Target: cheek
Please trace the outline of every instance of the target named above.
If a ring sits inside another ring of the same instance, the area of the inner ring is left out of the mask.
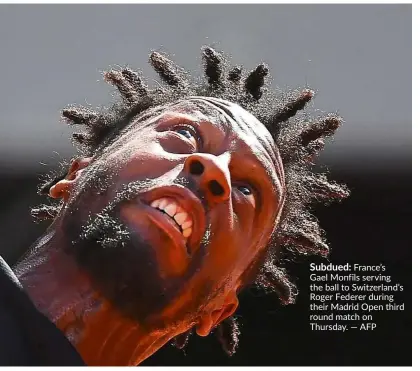
[[[236,216],[219,218],[219,222],[214,222],[214,236],[211,240],[209,246],[209,253],[206,260],[206,275],[215,282],[219,282],[226,280],[233,285],[235,285],[257,255],[261,248],[265,248],[266,241],[264,235],[269,234],[270,227],[266,223],[270,223],[264,215],[264,213],[256,213],[247,205],[243,203],[241,204],[235,204],[234,210],[236,215],[240,215],[240,218]]]
[[[210,267],[209,274],[215,279],[226,277],[234,278],[236,275],[240,275],[244,259],[253,254],[251,242],[252,238],[252,224],[253,216],[246,218],[242,218],[240,222],[236,217],[226,218],[218,218],[219,222],[214,222],[213,236],[209,241],[207,261],[206,265]]]
[[[237,195],[233,195],[233,201],[235,217],[235,227],[236,233],[238,233],[241,239],[249,243],[251,242],[252,238],[256,231],[256,211],[254,207],[246,201],[240,199]]]
[[[141,179],[154,179],[158,178],[172,170],[178,165],[182,163],[182,159],[178,156],[169,153],[163,150],[162,146],[155,140],[151,141],[142,142],[142,146],[136,143],[126,148],[122,151],[113,155],[120,163],[117,176],[125,182]]]
[[[174,132],[168,131],[169,132],[158,133],[158,141],[161,146],[162,150],[170,154],[190,154],[194,153],[196,149],[191,141],[187,139],[182,139],[179,135]]]

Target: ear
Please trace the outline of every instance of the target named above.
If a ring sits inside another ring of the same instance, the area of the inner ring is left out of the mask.
[[[50,197],[55,198],[63,198],[64,201],[67,201],[71,192],[72,187],[80,176],[84,168],[90,164],[92,159],[91,157],[87,158],[82,158],[74,159],[71,164],[68,172],[65,178],[59,181],[50,188],[49,193]]]
[[[211,331],[215,327],[224,320],[232,315],[237,310],[239,303],[236,293],[232,293],[226,298],[221,308],[215,309],[208,313],[201,315],[198,323],[196,326],[196,333],[200,336],[207,336]]]

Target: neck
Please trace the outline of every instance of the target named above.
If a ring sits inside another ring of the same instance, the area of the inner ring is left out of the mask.
[[[37,241],[30,254],[15,267],[15,273],[29,296],[39,311],[49,318],[64,334],[75,347],[88,365],[96,365],[133,366],[137,365],[156,351],[168,341],[171,337],[168,332],[146,331],[138,324],[122,316],[104,299],[94,291],[86,275],[82,273],[71,257],[58,247],[63,245],[57,234],[50,228],[50,232]]]

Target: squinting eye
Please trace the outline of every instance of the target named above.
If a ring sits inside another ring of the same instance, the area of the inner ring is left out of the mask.
[[[248,187],[244,186],[239,186],[238,189],[245,195],[250,195],[252,194],[252,190]]]
[[[188,138],[194,138],[194,137],[189,130],[185,129],[186,128],[183,128],[175,130],[182,135]]]
[[[256,196],[254,191],[252,187],[250,186],[242,185],[238,185],[236,188],[241,192],[252,205],[255,209],[256,205]]]
[[[186,138],[191,142],[192,142],[195,148],[198,148],[200,142],[200,138],[198,134],[193,127],[185,126],[181,126],[183,127],[175,127],[175,128],[171,130],[174,131],[178,133]]]

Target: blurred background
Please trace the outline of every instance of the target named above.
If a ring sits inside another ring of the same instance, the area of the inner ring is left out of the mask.
[[[147,365],[411,365],[411,186],[411,5],[309,5],[303,4],[237,5],[11,5],[1,4],[0,9],[0,237],[0,253],[11,265],[47,227],[32,222],[29,213],[31,207],[43,201],[35,192],[40,176],[74,153],[69,140],[72,131],[60,120],[60,110],[70,104],[108,105],[113,89],[101,81],[101,71],[120,65],[142,70],[151,83],[157,78],[146,61],[151,50],[164,51],[196,76],[200,73],[200,46],[210,45],[232,56],[233,63],[252,69],[262,61],[269,63],[273,85],[282,88],[296,88],[308,85],[317,91],[314,108],[343,115],[345,123],[318,161],[328,167],[332,178],[347,183],[353,195],[342,204],[318,209],[317,214],[332,246],[330,261],[334,263],[386,264],[395,281],[404,285],[405,290],[399,300],[405,302],[405,312],[385,312],[374,315],[378,326],[374,332],[326,333],[310,331],[308,315],[309,262],[318,260],[311,258],[287,265],[301,291],[297,304],[281,308],[275,298],[250,291],[243,294],[238,314],[242,329],[242,338],[237,354],[230,358],[225,356],[213,336],[204,339],[193,336],[185,352],[168,345],[146,361]]]

